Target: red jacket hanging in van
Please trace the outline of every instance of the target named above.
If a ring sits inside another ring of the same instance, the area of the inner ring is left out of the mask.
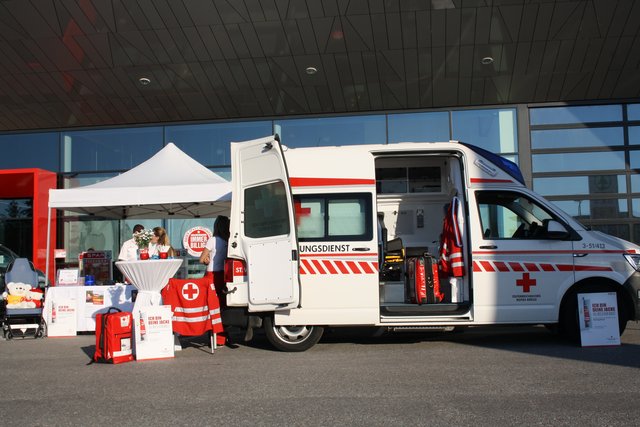
[[[462,249],[462,236],[460,222],[460,202],[458,198],[454,197],[448,207],[445,214],[443,222],[443,229],[440,241],[440,258],[439,263],[440,271],[447,275],[455,277],[460,277],[464,276],[464,263]]]

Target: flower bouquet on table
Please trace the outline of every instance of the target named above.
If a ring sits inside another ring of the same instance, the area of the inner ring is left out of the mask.
[[[133,234],[134,240],[139,250],[139,259],[143,260],[145,259],[149,259],[149,250],[148,252],[149,245],[154,235],[153,230],[142,230]]]

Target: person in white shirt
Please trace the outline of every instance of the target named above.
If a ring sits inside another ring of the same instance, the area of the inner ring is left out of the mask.
[[[207,269],[204,277],[208,277],[212,278],[219,301],[221,312],[226,308],[226,284],[224,278],[224,265],[227,254],[227,247],[230,234],[229,228],[230,222],[228,217],[224,216],[218,216],[215,221],[213,235],[207,242],[200,256],[200,262],[207,265]],[[224,345],[228,342],[228,338],[224,332],[217,335],[218,345]]]
[[[138,247],[136,243],[134,237],[124,242],[119,253],[118,260],[129,261],[133,261],[137,260],[137,253]],[[133,233],[136,233],[140,231],[144,230],[144,226],[140,224],[136,224],[133,229]]]

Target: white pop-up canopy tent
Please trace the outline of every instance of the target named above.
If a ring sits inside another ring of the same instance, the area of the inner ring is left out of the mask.
[[[169,144],[149,159],[136,167],[120,175],[95,184],[69,189],[50,189],[49,200],[49,207],[107,218],[122,219],[151,218],[180,218],[209,217],[228,213],[231,199],[231,183],[211,171],[187,155],[172,143]]]
[[[231,183],[211,171],[176,147],[173,143],[170,143],[151,158],[125,173],[95,184],[69,189],[51,189],[49,195],[48,224],[51,224],[51,209],[55,208],[105,218],[117,219],[160,218],[188,218],[211,217],[229,214],[231,195]],[[49,263],[50,228],[47,234],[47,279]]]

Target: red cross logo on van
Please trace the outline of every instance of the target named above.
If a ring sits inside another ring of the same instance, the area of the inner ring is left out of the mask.
[[[532,286],[536,286],[536,280],[531,278],[530,279],[529,273],[523,273],[523,277],[520,279],[516,280],[516,286],[522,286],[522,291],[526,293],[530,293],[530,287]]]
[[[181,291],[182,295],[185,300],[190,301],[195,300],[199,295],[199,288],[193,282],[189,282],[185,284],[184,284]]]

